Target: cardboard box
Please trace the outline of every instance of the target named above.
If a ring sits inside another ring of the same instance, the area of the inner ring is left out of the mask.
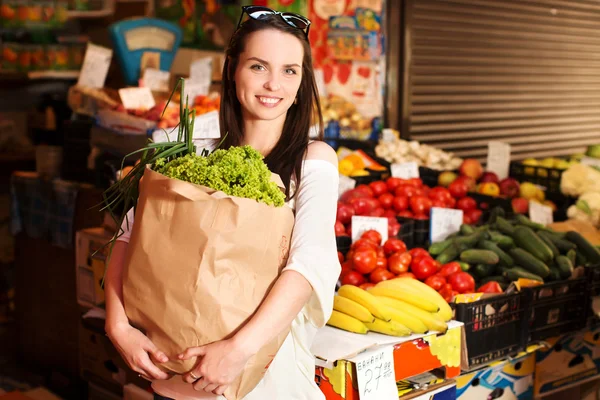
[[[112,239],[112,234],[100,227],[81,230],[76,233],[76,276],[77,300],[80,305],[90,308],[96,306],[103,305],[104,301],[104,290],[101,285],[105,270],[105,263],[108,250],[108,246],[104,246]]]
[[[482,369],[472,372],[466,373],[456,378],[457,388],[457,399],[462,400],[499,399],[527,400],[533,398],[533,385],[535,366],[535,353],[530,353],[522,352],[513,359],[496,362]]]
[[[545,340],[550,347],[537,351],[536,356],[534,392],[536,397],[553,393],[589,381],[600,378],[600,323],[580,331]]]
[[[312,347],[313,353],[317,356],[316,381],[327,400],[359,400],[359,394],[357,389],[355,364],[351,361],[356,355],[365,351],[373,351],[380,346],[393,345],[394,370],[396,382],[436,369],[446,379],[454,378],[460,374],[460,357],[462,324],[456,321],[451,321],[447,332],[442,335],[415,335],[405,338],[396,338],[376,334],[358,335],[328,327],[323,328]],[[347,357],[336,356],[343,347],[347,348]],[[340,346],[333,346],[336,339]]]

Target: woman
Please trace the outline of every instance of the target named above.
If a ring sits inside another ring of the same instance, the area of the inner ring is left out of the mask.
[[[178,399],[219,398],[231,381],[239,375],[248,359],[262,346],[291,326],[291,330],[260,383],[245,399],[249,400],[280,399],[319,399],[324,397],[314,382],[314,359],[310,347],[318,328],[325,324],[331,313],[335,286],[340,272],[333,229],[336,209],[338,178],[336,153],[321,141],[309,143],[308,135],[314,110],[319,110],[318,95],[313,73],[310,49],[307,35],[310,22],[299,15],[288,13],[277,13],[264,7],[244,7],[242,15],[250,16],[235,32],[229,46],[223,72],[223,88],[220,120],[222,133],[228,132],[223,146],[250,145],[262,153],[270,169],[279,174],[286,186],[287,205],[295,209],[295,222],[288,263],[254,316],[232,338],[185,350],[178,358],[200,357],[196,367],[184,376],[170,377],[155,365],[169,359],[148,338],[128,323],[122,300],[122,269],[129,235],[128,229],[115,245],[106,279],[107,334],[133,370],[152,381],[158,399],[171,398]]]

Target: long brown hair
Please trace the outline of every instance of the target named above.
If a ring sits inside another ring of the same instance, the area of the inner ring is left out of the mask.
[[[243,128],[243,121],[240,102],[237,97],[234,78],[239,62],[240,55],[244,50],[247,38],[253,32],[268,29],[273,29],[293,35],[302,43],[304,54],[302,65],[302,79],[297,94],[297,101],[288,109],[282,133],[276,145],[265,158],[266,163],[271,171],[279,175],[285,185],[287,198],[294,197],[290,192],[290,182],[293,175],[299,188],[301,177],[301,169],[309,141],[309,131],[313,123],[318,124],[319,130],[318,140],[322,140],[323,134],[323,123],[317,87],[314,76],[310,44],[304,32],[300,29],[289,26],[280,16],[275,15],[257,20],[251,18],[244,22],[232,37],[226,55],[222,76],[223,81],[220,111],[220,124],[221,136],[224,140],[221,147],[226,149],[232,146],[238,146],[242,144],[244,135]]]

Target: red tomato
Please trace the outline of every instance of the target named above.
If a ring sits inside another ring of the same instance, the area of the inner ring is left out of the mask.
[[[432,203],[431,200],[426,197],[422,196],[417,196],[410,198],[410,202],[411,208],[414,214],[423,215],[428,215],[430,211]]]
[[[346,260],[348,261],[344,261],[341,265],[341,274],[339,275],[344,275],[346,272],[354,270],[353,269],[353,268],[351,260]]]
[[[335,224],[335,235],[338,236],[345,236],[346,234],[345,227],[340,221],[336,221]]]
[[[457,201],[457,200],[452,197],[450,200],[449,198],[449,200],[447,204],[448,204],[448,208],[455,208]]]
[[[388,268],[392,273],[396,274],[400,274],[408,272],[410,264],[411,264],[412,258],[409,253],[403,252],[396,252],[389,257],[388,262]]]
[[[427,198],[427,195],[428,191],[423,187],[418,187],[414,189],[416,190],[415,191],[413,196],[422,196]]]
[[[441,269],[442,265],[439,261],[435,260],[434,259],[434,264],[438,272]]]
[[[482,211],[478,209],[471,209],[473,210],[469,210],[467,213],[473,224],[474,224],[478,223],[482,216]]]
[[[426,284],[431,287],[437,291],[438,291],[445,285],[446,281],[446,279],[438,274],[436,274],[429,277],[425,280],[425,284]]]
[[[402,179],[394,177],[391,177],[386,181],[387,189],[390,193],[393,193],[396,189],[396,188],[402,184]]]
[[[405,185],[407,184],[402,184],[395,190],[394,194],[396,197],[403,196],[409,198],[415,195],[417,189],[415,186]]]
[[[443,265],[438,274],[445,278],[455,273],[463,271],[462,270],[460,264],[457,262],[450,262],[450,263]]]
[[[447,202],[440,200],[432,200],[432,207],[443,208],[448,208],[449,206],[447,203]]]
[[[351,205],[338,202],[336,218],[341,222],[344,224],[349,224],[351,221],[352,216],[356,213],[354,209]]]
[[[337,253],[338,257],[338,262],[339,260],[340,264],[344,263],[344,256],[342,252],[338,251]]]
[[[471,197],[467,196],[458,200],[456,204],[456,208],[462,210],[466,212],[467,211],[472,210],[477,208],[477,204],[476,200]]]
[[[446,281],[452,285],[452,289],[460,293],[472,293],[475,288],[475,283],[474,279],[471,275],[466,272],[458,272],[449,276]]]
[[[452,198],[452,196],[449,190],[443,187],[439,186],[433,188],[429,191],[428,196],[432,201],[436,201],[436,200],[445,204]]]
[[[369,282],[365,283],[364,283],[359,286],[361,289],[366,290],[368,289],[377,286],[373,283]]]
[[[366,278],[361,274],[355,271],[349,271],[341,275],[340,281],[341,279],[341,284],[344,285],[348,284],[349,285],[358,286],[366,282]]]
[[[471,192],[475,190],[477,184],[475,180],[472,178],[465,176],[460,176],[454,181],[457,181],[462,184],[466,185],[467,189],[467,192]]]
[[[396,221],[392,221],[394,222],[388,223],[388,237],[395,237],[397,236],[399,231],[400,231],[401,225]]]
[[[494,281],[491,281],[487,283],[478,288],[477,291],[479,293],[503,293],[503,291],[501,287],[498,282]]]
[[[463,198],[467,195],[468,189],[467,184],[463,181],[459,181],[458,179],[454,181],[449,185],[448,189],[454,198],[459,199]]]
[[[398,212],[404,211],[408,209],[409,205],[409,202],[408,197],[404,196],[396,196],[392,201],[392,205],[394,209]]]
[[[378,246],[381,245],[382,239],[382,235],[376,230],[373,229],[365,231],[361,236],[361,239],[365,239],[377,244]]]
[[[352,189],[345,192],[341,195],[339,201],[345,203],[349,203],[351,199],[358,198],[362,198],[367,197],[367,194],[363,191],[358,190],[354,189]]]
[[[379,258],[385,258],[385,253],[383,249],[383,247],[378,247],[376,251],[378,259]]]
[[[413,218],[413,216],[414,216],[412,212],[408,210],[402,210],[404,211],[400,211],[398,214],[399,217],[409,218]]]
[[[374,209],[366,214],[371,217],[376,217],[380,218],[381,217],[384,215],[385,211],[382,207],[377,207],[379,208]]]
[[[376,181],[369,184],[369,185],[375,197],[378,197],[387,192],[387,186],[385,182],[381,181]]]
[[[364,193],[369,197],[371,198],[375,196],[374,195],[373,191],[369,186],[365,184],[360,184],[362,185],[358,185],[355,189]]]
[[[392,220],[397,222],[396,217],[396,213],[395,211],[391,209],[387,209],[384,213],[383,217],[385,217],[389,219],[391,218]]]
[[[376,283],[387,280],[392,279],[396,276],[395,275],[386,269],[382,268],[376,268],[369,276],[369,280],[374,283]]]
[[[378,256],[376,260],[376,269],[379,268],[387,269],[388,265],[388,259],[384,257],[380,257]]]
[[[473,222],[471,218],[466,214],[463,214],[463,224],[465,224],[469,225],[473,224]]]
[[[386,255],[387,256],[389,256],[393,254],[398,252],[402,253],[406,252],[407,248],[405,243],[401,240],[396,238],[390,238],[384,243],[383,248]]]
[[[355,210],[355,214],[358,215],[365,215],[373,209],[371,204],[368,200],[367,198],[354,198],[349,201],[349,203],[353,208]]]
[[[415,214],[413,217],[413,219],[422,220],[429,220],[429,215],[423,214]]]
[[[381,207],[381,204],[378,199],[374,198],[366,198],[367,202],[371,210],[372,209],[376,209]]]
[[[409,253],[413,259],[419,257],[427,257],[431,258],[431,256],[428,251],[422,248],[414,248],[410,250]]]
[[[434,262],[434,260],[426,257],[422,257],[415,263],[411,263],[411,272],[415,275],[418,280],[424,280],[438,272]]]
[[[379,197],[378,199],[382,207],[387,210],[391,208],[392,208],[392,204],[394,199],[394,196],[390,193],[385,193],[380,196]]]
[[[376,267],[376,263],[377,255],[375,250],[365,249],[361,250],[355,250],[352,258],[352,262],[355,270],[363,274],[367,274],[373,271]]]
[[[421,187],[423,184],[423,183],[422,179],[418,178],[411,178],[407,180],[406,179],[404,183],[407,185],[413,186],[419,188],[417,187]]]
[[[357,251],[366,249],[377,250],[378,246],[376,243],[366,238],[360,238],[355,242],[351,245],[351,249]]]
[[[406,278],[416,279],[415,275],[413,273],[409,272],[405,272],[398,275],[397,277],[401,277]]]
[[[346,229],[346,232],[348,236],[352,237],[352,226],[353,225],[349,224]]]
[[[449,285],[444,285],[439,291],[440,295],[444,298],[445,301],[449,303],[451,302],[453,297],[452,292],[451,286]],[[449,288],[446,286],[450,286]]]

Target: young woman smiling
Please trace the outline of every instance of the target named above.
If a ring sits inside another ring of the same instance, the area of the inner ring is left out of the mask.
[[[232,338],[185,350],[178,358],[199,357],[196,367],[184,376],[169,377],[154,364],[166,361],[168,357],[139,331],[129,324],[122,303],[122,271],[129,234],[128,229],[115,245],[106,280],[107,333],[123,357],[134,370],[152,381],[157,399],[171,398],[178,399],[220,398],[229,383],[238,376],[251,356],[278,334],[290,329],[289,334],[258,385],[245,399],[250,400],[324,399],[314,380],[315,366],[310,347],[318,328],[325,324],[332,312],[334,289],[340,273],[340,267],[337,257],[334,230],[338,184],[337,156],[329,146],[320,141],[309,142],[309,132],[315,110],[318,116],[317,124],[322,122],[308,39],[310,21],[297,14],[276,12],[264,7],[244,7],[238,28],[231,39],[224,68],[220,124],[224,140],[223,147],[250,145],[262,153],[271,171],[279,174],[286,187],[287,205],[295,210],[295,221],[288,263],[254,316]]]

